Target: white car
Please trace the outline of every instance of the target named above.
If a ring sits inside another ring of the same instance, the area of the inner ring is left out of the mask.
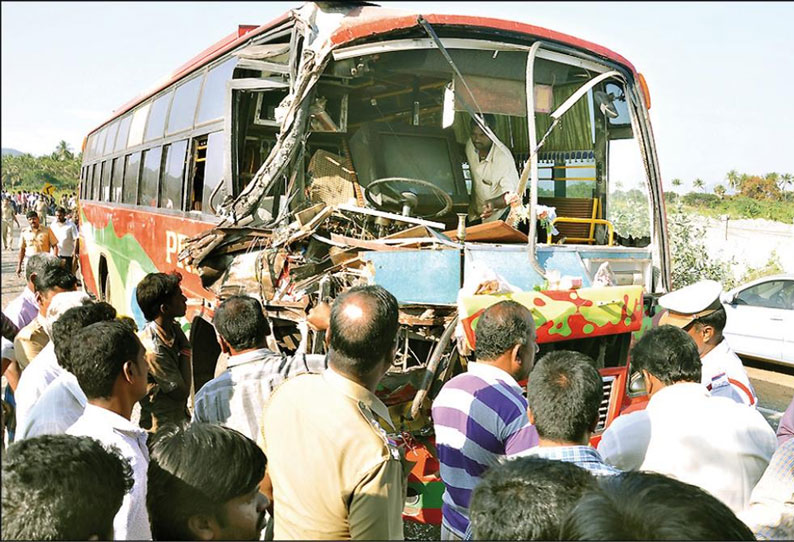
[[[794,275],[787,274],[761,278],[724,293],[721,298],[727,314],[727,323],[723,333],[731,348],[739,355],[791,365],[794,365]]]

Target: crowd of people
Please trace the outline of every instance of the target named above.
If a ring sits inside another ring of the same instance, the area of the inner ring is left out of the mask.
[[[374,392],[395,359],[399,325],[397,299],[380,286],[359,286],[341,293],[331,305],[322,303],[309,312],[309,325],[327,332],[328,355],[278,353],[267,347],[272,332],[258,299],[232,294],[215,309],[214,326],[223,356],[215,377],[196,391],[192,402],[191,344],[178,322],[187,312],[179,274],[150,273],[137,286],[135,297],[147,322],[142,329],[111,306],[76,290],[77,280],[55,255],[40,251],[26,259],[26,290],[3,311],[3,368],[17,405],[7,429],[12,443],[3,452],[2,535],[4,539],[233,540],[278,539],[404,539],[403,510],[411,465],[387,408]],[[476,328],[475,358],[464,371],[444,384],[431,406],[443,488],[441,539],[712,540],[792,539],[794,529],[794,400],[775,433],[756,408],[755,401],[730,393],[737,381],[710,374],[704,385],[705,355],[722,343],[719,308],[710,302],[682,308],[668,293],[666,323],[645,332],[632,349],[631,364],[643,376],[650,399],[646,409],[619,416],[603,434],[598,449],[591,446],[603,397],[603,381],[592,358],[573,350],[553,350],[540,357],[533,314],[521,304],[504,300],[483,311]],[[697,298],[702,286],[679,297]],[[707,386],[727,385],[721,395]]]

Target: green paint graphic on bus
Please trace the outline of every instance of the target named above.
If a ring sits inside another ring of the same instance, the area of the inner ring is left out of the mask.
[[[108,222],[107,226],[101,229],[91,226],[94,240],[97,246],[105,249],[104,253],[111,259],[122,283],[126,285],[130,261],[136,261],[145,273],[158,271],[152,260],[132,234],[127,233],[120,238],[117,234],[111,217]],[[83,213],[83,225],[90,225]]]

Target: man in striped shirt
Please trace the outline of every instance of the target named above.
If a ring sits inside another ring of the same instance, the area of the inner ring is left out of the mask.
[[[538,443],[538,434],[527,418],[527,403],[517,382],[526,378],[532,368],[537,350],[535,325],[530,310],[514,301],[503,301],[488,308],[477,321],[475,351],[477,362],[469,364],[467,372],[455,377],[445,384],[434,401],[432,409],[441,476],[445,486],[442,508],[442,540],[462,539],[469,524],[468,510],[472,491],[485,471],[505,458],[521,454]]]

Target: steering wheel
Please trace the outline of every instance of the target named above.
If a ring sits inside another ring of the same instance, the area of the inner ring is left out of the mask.
[[[434,213],[428,213],[424,215],[419,215],[420,218],[440,217],[448,213],[452,208],[453,203],[451,197],[444,191],[432,183],[424,180],[401,177],[388,177],[375,180],[366,187],[365,194],[367,201],[374,207],[379,210],[386,211],[388,206],[384,203],[379,203],[373,199],[373,188],[380,187],[376,192],[384,196],[384,192],[390,192],[389,198],[395,200],[405,209],[406,207],[412,210],[418,202],[417,194],[412,191],[399,191],[399,184],[410,184],[430,189],[443,205],[441,209]]]

